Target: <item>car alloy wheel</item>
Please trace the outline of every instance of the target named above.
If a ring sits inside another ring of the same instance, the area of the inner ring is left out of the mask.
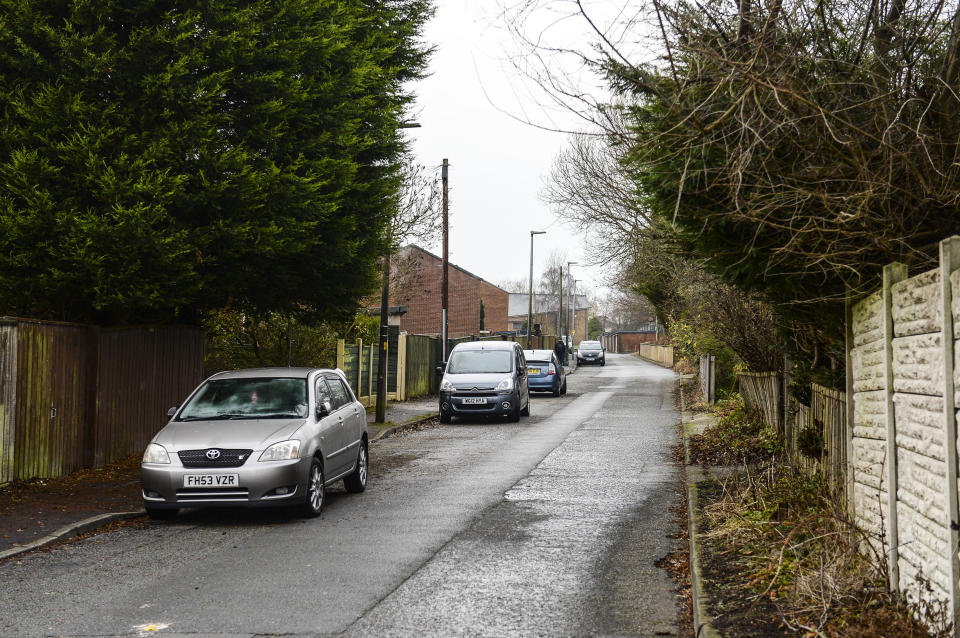
[[[319,460],[315,456],[312,461],[307,480],[306,501],[302,508],[303,515],[307,517],[315,517],[321,514],[325,501],[325,490],[323,469]]]
[[[368,468],[368,451],[365,441],[361,441],[356,464],[356,468],[354,472],[344,479],[344,486],[347,491],[353,493],[363,492],[367,486]]]

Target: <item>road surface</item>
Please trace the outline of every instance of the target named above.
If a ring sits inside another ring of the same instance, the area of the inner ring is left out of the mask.
[[[152,523],[103,534],[47,552],[35,552],[0,565],[0,636],[332,636],[681,636],[674,582],[655,563],[675,547],[671,508],[677,497],[679,475],[670,458],[678,416],[672,405],[673,373],[629,356],[608,354],[606,367],[582,367],[569,377],[566,397],[533,396],[531,417],[519,422],[460,422],[406,433],[372,443],[370,488],[358,496],[332,490],[323,517],[305,521],[266,511],[188,510],[172,522]]]

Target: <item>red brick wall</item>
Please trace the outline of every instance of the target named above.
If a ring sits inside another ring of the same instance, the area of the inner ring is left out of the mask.
[[[406,305],[408,312],[400,320],[400,329],[413,334],[440,334],[441,328],[442,259],[414,246],[406,247],[404,284],[391,296],[391,306]],[[493,331],[507,329],[506,315],[508,302],[508,294],[495,286],[451,264],[448,269],[448,336],[452,338],[477,334],[480,329],[480,303],[483,296],[485,315],[485,329]]]
[[[575,330],[574,337],[574,343],[578,344],[587,338],[587,326],[589,309],[584,308],[575,310],[574,325]]]
[[[640,343],[652,343],[656,341],[656,333],[632,333],[630,334],[623,334],[619,335],[619,342],[620,348],[619,352],[626,353],[636,352]]]
[[[483,301],[484,309],[484,329],[493,332],[508,330],[507,316],[509,301],[509,293],[495,286],[484,280],[481,280],[481,297]]]

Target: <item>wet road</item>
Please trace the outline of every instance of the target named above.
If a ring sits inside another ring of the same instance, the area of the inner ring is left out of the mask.
[[[371,487],[362,495],[331,492],[326,513],[318,520],[291,520],[277,514],[245,511],[198,511],[184,513],[175,521],[116,531],[0,565],[0,636],[124,636],[128,635],[191,636],[643,636],[684,635],[677,627],[677,603],[670,578],[654,564],[673,548],[670,507],[677,497],[678,475],[670,460],[677,417],[670,400],[673,374],[628,356],[609,355],[606,367],[582,368],[569,377],[567,397],[534,396],[531,417],[520,422],[455,423],[404,434],[373,443]]]

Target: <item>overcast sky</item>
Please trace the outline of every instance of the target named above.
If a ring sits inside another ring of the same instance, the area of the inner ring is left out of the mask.
[[[566,142],[566,135],[537,129],[514,118],[518,117],[573,128],[582,128],[573,116],[545,112],[537,107],[534,91],[506,60],[514,48],[492,14],[496,3],[492,0],[438,0],[437,14],[426,30],[425,39],[437,47],[430,66],[430,77],[413,87],[419,98],[413,116],[422,128],[408,130],[416,158],[427,167],[439,167],[444,157],[450,160],[450,261],[489,281],[528,280],[531,230],[547,230],[547,234],[534,237],[534,270],[536,278],[552,251],[565,251],[567,261],[587,262],[580,237],[556,219],[539,197],[553,161]],[[599,269],[574,265],[573,275],[595,289],[602,279]]]

